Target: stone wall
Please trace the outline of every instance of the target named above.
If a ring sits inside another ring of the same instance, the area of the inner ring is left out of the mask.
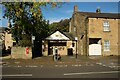
[[[89,30],[88,37],[91,38],[101,38],[102,42],[101,44],[102,46],[102,51],[101,51],[103,56],[110,55],[118,55],[118,19],[112,19],[98,18],[89,18],[89,27],[88,32]],[[109,21],[110,29],[110,31],[104,31],[103,28],[103,21]],[[110,50],[108,51],[104,51],[104,42],[105,40],[109,40],[110,42]]]
[[[120,33],[119,35],[120,31],[120,26],[118,26],[118,55],[120,55]],[[120,25],[120,20],[118,20],[118,25]]]
[[[76,41],[66,41],[66,45],[62,46],[63,45],[59,46],[61,45],[58,46],[54,46],[56,45],[51,46],[52,51],[55,47],[58,49],[58,54],[63,55],[68,55],[68,49],[71,48],[73,49],[73,54],[76,54]],[[50,43],[47,41],[46,40],[42,46],[42,55],[44,56],[48,56],[49,55],[48,52],[48,46],[49,48],[51,47],[47,45]],[[72,47],[72,43],[74,43],[74,47]],[[53,55],[53,51],[52,54],[50,55]],[[56,43],[57,43],[57,42],[56,41]]]
[[[6,31],[5,36],[5,46],[7,51],[8,47],[12,47],[13,45],[12,34],[8,34]]]
[[[29,48],[29,52],[30,53],[26,54],[26,47],[12,47],[11,52],[11,58],[16,59],[31,59],[32,57],[32,50],[33,49]]]
[[[78,36],[77,47],[77,51],[79,52],[76,52],[80,55],[89,55],[89,38],[101,38],[102,44],[101,42],[102,46],[102,54],[103,56],[108,55],[120,55],[120,47],[119,49],[120,44],[118,40],[119,40],[118,38],[119,34],[118,36],[118,31],[119,29],[120,30],[119,28],[118,30],[118,26],[120,24],[118,20],[120,19],[114,19],[98,18],[89,18],[86,16],[82,14],[76,12],[74,13],[73,13],[70,24],[70,33],[74,34],[77,38]],[[110,31],[108,32],[104,32],[103,29],[103,22],[104,20],[108,20],[110,24]],[[103,50],[104,46],[103,47],[104,43],[104,40],[110,40],[110,51],[106,52]],[[76,31],[73,29],[76,28]]]
[[[87,20],[86,16],[80,14],[76,12],[77,13],[74,13],[71,19],[71,30],[70,34],[71,32],[74,36],[78,37],[77,46],[77,54],[80,55],[87,55]],[[76,31],[74,31],[74,28],[76,28]]]

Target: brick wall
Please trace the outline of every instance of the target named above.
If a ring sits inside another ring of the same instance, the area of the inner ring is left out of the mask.
[[[101,38],[102,42],[101,44],[102,46],[102,55],[118,55],[118,19],[112,19],[98,18],[89,18],[89,22],[88,37],[91,38]],[[110,31],[104,31],[103,28],[103,21],[105,21],[106,19],[109,23],[110,27]],[[110,42],[110,51],[104,51],[104,42],[105,40],[109,40]]]

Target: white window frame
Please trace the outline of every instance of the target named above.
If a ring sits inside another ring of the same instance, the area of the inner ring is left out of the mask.
[[[76,32],[76,27],[74,27],[74,32]]]
[[[110,51],[110,41],[108,40],[104,40],[104,51]]]
[[[110,31],[110,26],[109,21],[103,21],[103,31]]]

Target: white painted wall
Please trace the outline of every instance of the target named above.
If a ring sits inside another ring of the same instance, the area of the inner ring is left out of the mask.
[[[69,38],[65,36],[65,35],[58,31],[57,31],[45,39],[52,40],[69,40]]]

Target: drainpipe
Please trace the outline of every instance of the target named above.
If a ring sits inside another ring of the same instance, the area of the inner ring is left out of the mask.
[[[87,26],[88,22],[87,23],[88,18],[86,16],[85,19],[85,30],[86,42],[86,47],[85,45],[86,49],[85,53],[86,51],[86,56],[88,56],[88,40],[86,39],[88,39],[87,35],[88,35],[87,31],[89,30],[87,30],[88,24]]]

